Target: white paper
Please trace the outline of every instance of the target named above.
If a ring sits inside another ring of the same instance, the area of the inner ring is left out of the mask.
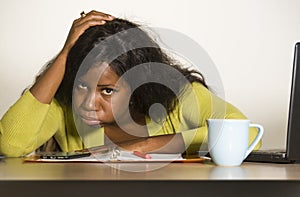
[[[117,158],[112,159],[111,154],[112,153],[108,153],[102,154],[104,153],[93,154],[87,157],[76,158],[72,159],[38,159],[35,161],[50,162],[168,162],[186,160],[180,155],[182,154],[147,154],[151,156],[151,159],[147,159],[134,155],[132,151],[120,151],[120,153],[117,157]]]

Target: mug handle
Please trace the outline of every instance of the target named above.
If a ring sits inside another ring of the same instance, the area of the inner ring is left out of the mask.
[[[258,133],[256,137],[248,148],[245,155],[244,159],[251,153],[254,148],[258,143],[262,137],[264,132],[264,128],[261,125],[257,124],[251,124],[250,123],[249,128],[252,127],[256,127],[258,129]]]

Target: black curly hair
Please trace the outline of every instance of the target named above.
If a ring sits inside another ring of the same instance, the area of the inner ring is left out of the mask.
[[[204,78],[201,73],[193,69],[188,68],[184,68],[166,54],[159,46],[149,35],[146,31],[142,29],[139,25],[127,20],[117,18],[111,21],[107,21],[105,25],[91,27],[82,34],[70,51],[67,60],[66,69],[63,80],[55,96],[60,103],[66,105],[71,105],[73,88],[76,75],[83,75],[93,65],[105,62],[109,64],[110,68],[119,76],[123,76],[126,72],[139,65],[142,65],[138,71],[138,75],[134,72],[125,76],[126,81],[130,87],[135,87],[130,99],[130,104],[129,106],[130,112],[134,111],[144,115],[148,115],[150,107],[156,103],[163,105],[167,113],[171,112],[174,108],[177,102],[177,96],[187,82],[198,82],[207,87]],[[136,87],[142,80],[148,82]],[[163,79],[163,83],[158,83]]]

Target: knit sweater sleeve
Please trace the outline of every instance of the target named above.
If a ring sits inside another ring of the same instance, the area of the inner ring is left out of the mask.
[[[22,95],[16,103],[9,108],[0,121],[0,152],[5,155],[9,157],[13,157],[22,156],[32,152],[39,147],[49,139],[59,130],[63,129],[64,126],[63,111],[62,109],[55,99],[49,104],[45,104],[41,103],[33,96],[29,90]]]
[[[202,85],[198,83],[192,83],[192,91],[188,91],[188,93],[184,94],[182,98],[181,112],[182,120],[185,121],[189,128],[194,128],[181,132],[186,145],[187,153],[192,153],[196,152],[203,143],[207,143],[207,136],[208,132],[206,120],[210,118],[220,119],[248,119],[241,111],[231,104],[227,102],[223,99],[215,95]],[[256,128],[249,128],[249,144],[253,141],[256,136],[258,132]],[[255,148],[258,149],[261,145],[261,140]]]

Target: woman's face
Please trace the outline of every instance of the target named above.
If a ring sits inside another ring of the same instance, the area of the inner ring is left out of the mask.
[[[121,78],[106,64],[103,64],[99,66],[93,66],[87,73],[76,79],[75,84],[73,98],[73,103],[75,111],[82,121],[88,125],[95,127],[104,126],[108,124],[115,124],[117,117],[119,122],[121,122],[128,118],[128,105],[131,93],[130,89],[127,83],[123,80],[117,81]]]

